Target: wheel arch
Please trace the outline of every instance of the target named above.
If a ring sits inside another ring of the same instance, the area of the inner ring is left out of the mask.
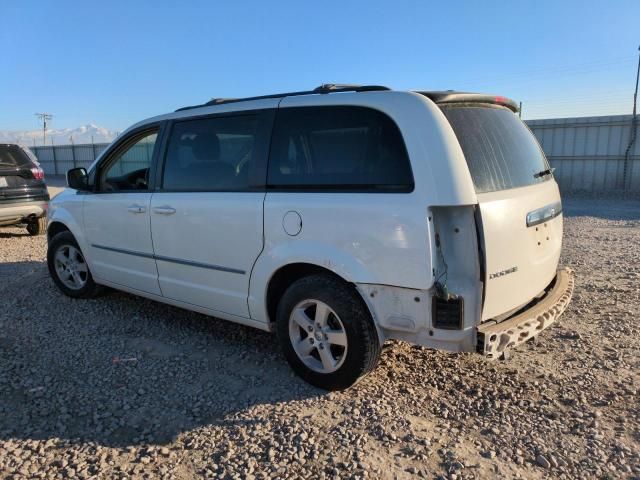
[[[47,240],[50,241],[58,234],[65,231],[70,231],[66,224],[60,221],[55,220],[50,223],[47,229]]]
[[[91,263],[90,258],[87,258],[89,246],[82,227],[82,215],[81,204],[77,203],[71,203],[68,205],[61,205],[57,203],[59,197],[66,193],[62,191],[53,201],[50,207],[47,224],[47,240],[50,242],[56,234],[65,231],[71,232],[88,262]]]
[[[369,314],[372,322],[376,329],[380,343],[384,342],[384,337],[375,319],[374,314],[369,304],[363,296],[363,292],[352,282],[335,272],[323,266],[317,264],[306,262],[295,262],[281,266],[273,272],[268,282],[265,291],[265,306],[268,323],[272,325],[275,321],[278,302],[288,287],[298,280],[305,277],[318,274],[325,274],[334,278],[353,290],[361,301],[363,306]]]

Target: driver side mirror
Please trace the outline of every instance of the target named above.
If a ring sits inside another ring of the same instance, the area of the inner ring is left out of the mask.
[[[89,190],[88,175],[86,169],[82,167],[69,169],[66,175],[68,188],[69,187],[76,190]]]

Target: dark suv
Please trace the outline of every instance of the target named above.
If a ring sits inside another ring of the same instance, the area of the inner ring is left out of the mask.
[[[25,225],[30,235],[39,235],[46,233],[46,216],[49,200],[49,196],[44,177],[44,173],[33,153],[27,149],[15,144],[0,144],[0,226],[16,225],[21,224]]]

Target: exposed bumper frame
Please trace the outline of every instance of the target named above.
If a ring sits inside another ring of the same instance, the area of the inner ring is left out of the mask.
[[[558,269],[555,281],[552,287],[541,300],[526,310],[508,319],[498,323],[488,322],[477,327],[478,339],[478,351],[490,359],[498,358],[507,350],[526,341],[541,332],[558,319],[570,302],[574,287],[574,272],[568,268]]]

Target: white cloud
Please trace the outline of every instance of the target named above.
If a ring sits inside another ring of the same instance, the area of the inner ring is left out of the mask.
[[[56,129],[47,129],[46,136],[46,144],[50,146],[53,139],[54,145],[61,145],[74,143],[77,144],[89,144],[93,141],[95,143],[109,143],[117,136],[117,132],[91,124],[87,124],[76,128]],[[43,135],[42,128],[38,130],[18,131],[0,131],[0,143],[18,143],[27,146],[41,146],[43,143]]]

